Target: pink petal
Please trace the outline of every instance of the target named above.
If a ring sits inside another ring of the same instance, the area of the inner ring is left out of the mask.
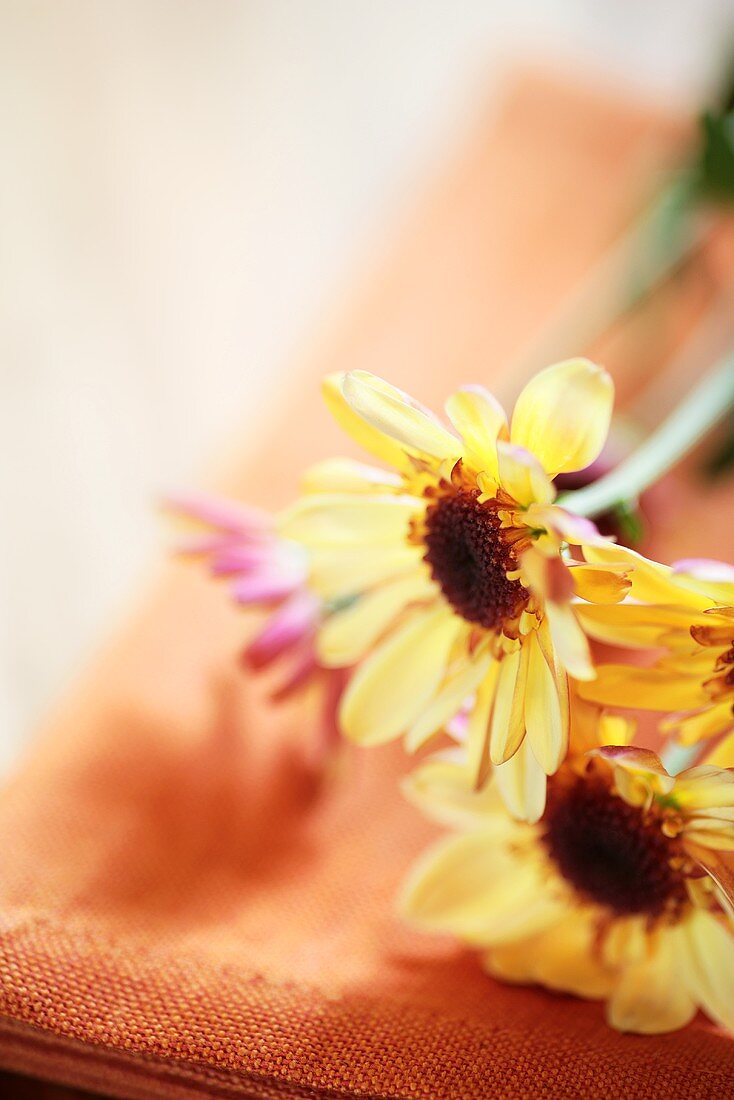
[[[211,526],[219,530],[240,535],[266,532],[272,530],[272,522],[267,513],[240,503],[214,497],[204,493],[187,492],[167,494],[164,499],[163,504],[167,509]]]
[[[262,668],[281,656],[284,652],[300,644],[314,633],[318,622],[320,607],[318,600],[306,591],[301,590],[296,592],[270,617],[262,630],[247,647],[244,654],[246,660],[253,668]]]

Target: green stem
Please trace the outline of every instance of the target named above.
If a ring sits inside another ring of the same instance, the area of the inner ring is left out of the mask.
[[[727,412],[734,404],[734,356],[730,353],[707,375],[640,447],[611,472],[590,485],[563,495],[558,501],[563,507],[580,516],[593,517],[625,502],[634,500],[687,454],[696,444]]]

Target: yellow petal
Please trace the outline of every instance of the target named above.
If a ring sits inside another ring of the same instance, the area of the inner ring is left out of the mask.
[[[658,1034],[677,1030],[687,1024],[695,1015],[696,1006],[688,990],[680,982],[676,971],[675,938],[662,932],[657,938],[657,942],[651,952],[643,961],[625,968],[607,1005],[607,1018],[610,1025],[620,1031],[644,1034]]]
[[[368,372],[362,371],[352,371],[345,375],[342,386],[344,397],[352,411],[391,441],[415,454],[441,460],[460,457],[461,443],[426,410],[418,406],[404,393]]]
[[[311,466],[302,479],[302,490],[306,493],[370,493],[400,490],[402,483],[400,475],[347,458],[331,458]]]
[[[310,547],[337,546],[368,546],[406,543],[410,520],[422,507],[422,502],[410,496],[384,495],[362,496],[351,493],[330,493],[303,497],[279,518],[278,529],[282,536]]]
[[[734,767],[734,732],[732,732],[719,743],[706,757],[704,763],[718,767]],[[729,724],[732,721],[731,712],[729,712]]]
[[[399,735],[414,722],[435,696],[443,679],[451,650],[461,626],[460,620],[442,604],[435,608],[415,614],[385,641],[358,667],[343,696],[340,711],[341,726],[346,736],[359,744],[372,745],[384,743]]]
[[[426,570],[422,560],[422,549],[407,544],[394,546],[378,546],[328,547],[309,551],[309,587],[325,600],[337,600],[363,593],[374,586],[407,573],[425,575]]]
[[[497,440],[497,451],[499,480],[503,488],[519,504],[526,507],[533,503],[548,504],[555,498],[555,489],[537,458],[526,450],[514,444]]]
[[[553,990],[565,992],[592,999],[604,998],[612,988],[612,972],[598,960],[595,941],[596,927],[579,912],[558,906],[557,913],[562,918],[530,939],[525,939],[519,943],[492,950],[485,960],[485,966],[496,976],[504,980],[535,982]]]
[[[584,681],[593,679],[595,673],[588,642],[575,613],[577,604],[573,607],[567,602],[557,602],[549,599],[545,605],[545,615],[548,621],[554,649],[563,667],[577,680]]]
[[[492,662],[492,657],[486,650],[475,654],[471,660],[467,658],[460,668],[447,679],[432,701],[406,733],[406,747],[409,752],[415,752],[432,736],[443,729],[447,722],[456,715],[467,701],[475,692],[478,686],[485,677]]]
[[[695,1001],[712,1020],[734,1031],[734,939],[731,922],[724,918],[720,919],[705,910],[694,909],[688,919],[675,928],[677,943],[678,961],[685,987]]]
[[[489,750],[490,719],[494,701],[498,677],[502,662],[494,661],[480,685],[469,716],[466,739],[467,764],[472,786],[480,786],[484,784],[490,769]]]
[[[631,584],[628,571],[621,566],[601,567],[589,565],[573,565],[569,570],[576,595],[593,604],[617,604],[628,594]]]
[[[370,424],[350,408],[343,394],[344,373],[328,375],[322,383],[322,395],[329,411],[339,425],[359,446],[378,459],[404,472],[411,472],[411,463],[403,448]]]
[[[455,748],[431,755],[403,781],[402,790],[410,802],[431,818],[444,825],[460,828],[481,828],[491,831],[494,844],[504,842],[516,826],[505,812],[497,793],[490,784],[479,790],[475,790],[463,749]]]
[[[523,922],[529,905],[538,897],[538,880],[528,866],[513,858],[504,844],[498,844],[496,834],[490,829],[449,837],[424,854],[409,874],[399,900],[399,908],[410,920],[428,930],[450,933],[472,943],[490,943],[494,933],[506,934],[507,926]]]
[[[588,562],[593,563],[622,565],[630,568],[630,597],[641,602],[673,606],[684,606],[694,609],[703,610],[711,606],[711,599],[687,586],[682,575],[675,574],[671,568],[646,558],[630,548],[607,542],[584,545],[584,556]]]
[[[411,602],[429,600],[435,597],[436,589],[426,571],[413,571],[360,596],[345,608],[328,616],[319,630],[317,645],[320,662],[327,667],[342,667],[356,663],[365,655],[404,608]]]
[[[533,823],[537,822],[543,814],[545,808],[547,776],[536,760],[529,746],[529,741],[525,739],[516,753],[506,762],[494,768],[493,779],[502,798],[510,813],[518,819]]]
[[[547,664],[534,631],[524,644],[529,650],[528,676],[524,702],[526,731],[534,757],[547,775],[553,775],[564,758],[568,745],[568,730],[564,726],[555,676]]]
[[[701,705],[706,699],[705,693],[697,681],[674,676],[657,668],[640,668],[632,666],[610,664],[599,667],[595,680],[578,685],[578,690],[583,699],[597,703],[622,707],[669,711],[689,709]]]
[[[536,375],[520,394],[512,416],[511,440],[536,455],[549,475],[584,469],[598,456],[607,437],[614,398],[613,382],[607,371],[586,359],[573,359],[554,365]]]
[[[688,811],[713,809],[721,807],[734,807],[734,768],[720,768],[708,765],[698,765],[687,769],[676,776],[674,796],[679,805]]]
[[[492,763],[496,765],[504,763],[516,752],[525,734],[524,704],[527,676],[529,650],[524,646],[517,650],[505,655],[500,664],[495,691],[495,697],[490,729],[490,756]]]
[[[610,605],[581,604],[575,609],[586,633],[596,640],[625,647],[646,649],[660,645],[663,639],[672,632],[679,632],[681,642],[691,648],[690,625],[698,619],[698,613],[686,607],[622,603]]]
[[[496,482],[498,475],[498,464],[496,443],[498,438],[508,438],[508,428],[506,416],[501,406],[489,391],[480,386],[466,386],[450,396],[446,405],[446,411],[453,425],[460,434],[467,449],[467,456],[477,469],[486,473]]]

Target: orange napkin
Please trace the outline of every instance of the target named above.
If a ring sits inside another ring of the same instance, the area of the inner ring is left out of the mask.
[[[406,763],[399,747],[363,752],[344,747],[334,768],[320,778],[309,770],[303,748],[313,711],[305,701],[275,709],[266,699],[266,686],[239,671],[234,662],[250,624],[194,566],[172,563],[47,724],[0,805],[0,1066],[119,1097],[395,1097],[460,1098],[553,1096],[700,1098],[734,1092],[734,1043],[699,1017],[683,1033],[641,1040],[609,1031],[599,1005],[493,983],[472,956],[447,940],[413,934],[396,920],[391,902],[405,869],[434,832],[401,798],[396,780]],[[238,456],[222,485],[261,505],[280,506],[293,492],[303,463],[346,448],[319,401],[318,380],[328,370],[359,367],[376,370],[435,406],[458,381],[481,380],[509,400],[522,382],[504,367],[626,222],[652,173],[672,155],[682,138],[679,125],[630,104],[530,76],[515,82],[498,117],[486,121],[414,212],[402,237],[297,372],[263,440]],[[720,531],[717,547],[700,545],[706,506],[684,478],[678,491],[698,511],[692,525],[676,508],[666,522],[664,547],[681,555],[731,552],[733,535]],[[622,399],[633,395],[655,362],[647,346],[635,354],[608,347]],[[685,304],[656,332],[657,349],[674,339],[711,293],[709,284],[685,287]]]

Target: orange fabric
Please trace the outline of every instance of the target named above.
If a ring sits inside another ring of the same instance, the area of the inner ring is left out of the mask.
[[[301,748],[311,711],[302,703],[276,709],[267,703],[265,685],[234,667],[248,623],[192,565],[168,565],[134,618],[119,631],[49,721],[0,804],[0,1065],[121,1097],[456,1097],[603,1096],[700,1098],[734,1092],[734,1044],[700,1017],[680,1034],[642,1040],[608,1031],[599,1005],[496,984],[482,973],[474,956],[448,941],[411,934],[393,917],[392,898],[406,867],[434,832],[402,799],[395,780],[406,764],[399,747],[363,752],[344,748],[333,770],[319,780],[308,771]],[[498,119],[485,123],[416,212],[399,243],[299,372],[267,432],[233,463],[222,483],[257,503],[275,506],[291,496],[303,462],[347,448],[319,403],[319,375],[346,366],[373,369],[436,405],[458,380],[483,380],[509,400],[522,381],[502,369],[623,224],[652,165],[664,161],[680,141],[678,126],[627,104],[530,78],[517,83]],[[734,546],[701,546],[702,528],[677,510],[666,518],[663,545],[679,555],[732,551]],[[656,321],[656,348],[674,341],[711,292],[710,283],[684,283],[672,322]],[[608,349],[623,399],[639,388],[651,351],[623,355]],[[700,506],[683,480],[675,491]]]

